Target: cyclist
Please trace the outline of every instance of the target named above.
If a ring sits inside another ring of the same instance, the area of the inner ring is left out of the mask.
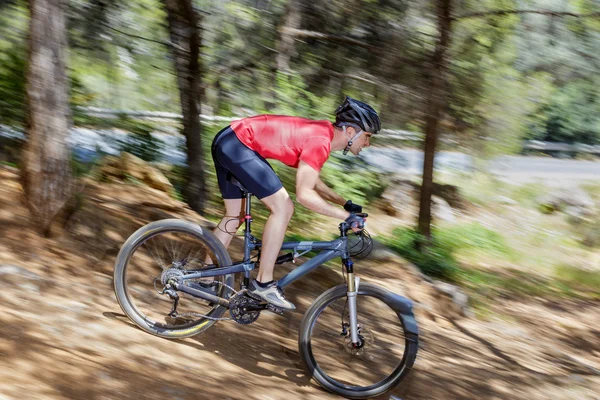
[[[285,232],[294,210],[294,205],[278,177],[266,159],[275,159],[297,169],[296,178],[296,198],[299,203],[317,213],[347,221],[352,224],[363,220],[354,214],[362,211],[362,207],[341,197],[319,179],[319,172],[333,150],[343,150],[344,155],[349,151],[355,155],[370,144],[370,137],[379,131],[381,123],[377,112],[367,104],[347,97],[335,112],[335,124],[325,120],[313,120],[297,117],[273,115],[261,115],[237,120],[219,132],[213,140],[212,151],[219,187],[225,203],[225,215],[213,232],[227,248],[240,225],[244,207],[241,189],[230,178],[235,178],[248,192],[252,193],[271,210],[263,232],[260,266],[257,278],[250,283],[248,293],[251,297],[263,300],[281,309],[294,310],[295,306],[287,300],[273,277],[274,265],[284,239]],[[343,206],[343,210],[334,206],[327,201]]]

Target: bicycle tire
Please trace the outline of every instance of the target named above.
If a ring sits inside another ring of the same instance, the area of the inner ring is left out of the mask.
[[[325,292],[316,299],[306,312],[300,326],[299,337],[299,353],[307,371],[321,386],[329,391],[348,398],[357,399],[378,396],[390,390],[400,383],[408,374],[416,358],[418,347],[418,330],[409,300],[394,294],[376,285],[361,282],[359,286],[357,303],[361,303],[361,296],[370,296],[381,301],[390,307],[391,315],[395,313],[404,336],[404,349],[402,357],[397,366],[390,375],[374,384],[366,386],[355,386],[341,382],[329,376],[321,367],[315,358],[311,343],[314,326],[317,319],[327,308],[336,301],[345,299],[347,295],[347,288],[345,284],[334,287]],[[364,314],[359,314],[359,324],[361,319],[365,319]]]
[[[176,232],[188,234],[202,242],[213,255],[218,265],[223,266],[231,265],[231,258],[222,243],[207,229],[188,221],[177,219],[166,219],[150,223],[140,228],[129,237],[123,245],[116,259],[114,274],[114,289],[117,300],[122,310],[136,326],[147,332],[164,338],[175,339],[187,338],[198,334],[211,327],[217,320],[204,318],[190,325],[176,326],[170,328],[158,325],[153,321],[149,320],[142,312],[138,310],[129,295],[126,279],[126,274],[129,261],[137,249],[146,241],[163,233]],[[219,318],[227,311],[226,307],[219,305],[215,305],[207,315],[213,318]],[[224,275],[224,283],[230,287],[234,285],[234,274]],[[232,291],[227,287],[223,288],[220,293],[225,296]]]

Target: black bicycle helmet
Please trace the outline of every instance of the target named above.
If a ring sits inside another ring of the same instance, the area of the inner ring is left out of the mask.
[[[365,103],[346,96],[345,101],[335,110],[336,118],[335,126],[342,126],[348,124],[357,125],[364,131],[377,134],[381,127],[381,121],[376,111],[372,107]]]

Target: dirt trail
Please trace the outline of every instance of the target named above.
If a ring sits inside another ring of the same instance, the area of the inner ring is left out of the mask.
[[[20,187],[14,170],[0,169],[0,399],[261,399],[330,399],[339,398],[324,391],[306,376],[297,353],[297,330],[303,313],[317,295],[340,281],[338,272],[323,267],[289,288],[286,293],[299,309],[280,317],[266,312],[253,325],[241,326],[231,322],[221,322],[202,335],[181,341],[170,341],[149,335],[132,326],[122,314],[112,291],[112,266],[120,245],[130,233],[147,221],[169,216],[176,216],[207,223],[179,203],[151,189],[137,186],[87,184],[84,206],[69,219],[65,235],[46,240],[37,236],[19,199]],[[425,304],[416,308],[422,344],[412,375],[399,388],[380,398],[427,399],[600,399],[600,308],[598,303],[554,302],[534,298],[526,303],[506,300],[493,307],[493,315],[485,322],[473,318],[447,319],[431,311]],[[356,271],[368,281],[380,283],[419,298],[419,286],[408,279],[408,269],[399,261],[383,263],[360,261]]]

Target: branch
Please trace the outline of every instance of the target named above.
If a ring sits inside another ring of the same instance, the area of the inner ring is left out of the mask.
[[[452,17],[452,20],[461,20],[465,19],[474,18],[494,16],[500,16],[514,14],[537,14],[555,17],[566,17],[589,18],[600,18],[600,12],[591,13],[587,14],[579,14],[571,12],[554,11],[546,10],[494,10],[492,11],[483,11]]]
[[[392,90],[392,91],[412,96],[418,99],[422,100],[423,98],[419,95],[411,91],[407,88],[403,86],[396,84],[392,84],[379,79],[371,75],[365,74],[357,75],[340,73],[330,70],[324,70],[322,71],[332,76],[356,80]]]
[[[169,41],[164,41],[152,39],[133,34],[122,31],[102,22],[102,25],[108,28],[126,36],[143,40],[159,44],[166,46],[170,48],[174,48],[182,52],[187,53],[188,51],[173,43]]]
[[[298,29],[285,27],[281,29],[281,34],[287,34],[293,37],[300,38],[309,38],[327,41],[337,42],[355,45],[361,47],[369,49],[374,49],[375,47],[369,44],[359,40],[355,38],[344,36],[337,35],[333,35],[312,31]]]

